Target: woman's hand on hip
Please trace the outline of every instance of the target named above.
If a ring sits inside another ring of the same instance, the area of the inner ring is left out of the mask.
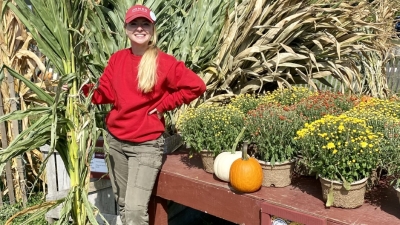
[[[150,115],[156,113],[157,113],[158,118],[161,119],[163,118],[163,114],[157,111],[156,107],[155,109],[151,110],[148,114]]]

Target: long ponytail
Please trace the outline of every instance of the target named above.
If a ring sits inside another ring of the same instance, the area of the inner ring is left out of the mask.
[[[138,77],[137,75],[138,83],[138,88],[144,93],[148,93],[152,91],[157,82],[157,62],[158,50],[156,46],[157,40],[156,31],[154,27],[154,34],[150,43],[149,42],[149,47],[143,55],[138,67]]]

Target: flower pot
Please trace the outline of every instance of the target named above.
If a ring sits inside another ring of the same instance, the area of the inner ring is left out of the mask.
[[[398,188],[394,190],[396,191],[399,202],[400,204],[400,188]]]
[[[201,153],[200,154],[203,165],[203,169],[207,172],[210,173],[214,173],[214,159],[215,161],[214,153],[212,151],[204,150],[199,152]]]
[[[350,184],[350,190],[345,189],[342,182],[336,181],[332,181],[325,178],[319,177],[322,189],[323,196],[323,200],[327,203],[330,191],[332,191],[333,201],[331,205],[327,204],[328,207],[331,206],[343,208],[356,208],[363,205],[367,182],[368,178],[365,178],[361,180],[354,182]]]
[[[263,170],[263,181],[262,186],[269,187],[273,186],[274,187],[283,187],[287,186],[291,184],[291,179],[294,168],[295,162],[295,160],[288,161],[281,163],[275,163],[273,167],[269,162],[262,161],[258,160]]]

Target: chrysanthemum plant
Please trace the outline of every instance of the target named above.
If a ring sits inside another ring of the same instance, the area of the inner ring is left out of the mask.
[[[387,169],[387,175],[389,179],[391,185],[395,188],[400,188],[400,122],[399,121],[395,122],[386,124],[384,132],[385,140],[382,150],[382,156],[383,154],[382,160],[383,168]]]
[[[371,173],[377,166],[381,157],[381,146],[383,138],[383,134],[379,132],[374,133],[371,127],[367,125],[365,120],[343,115],[339,116],[327,115],[311,123],[306,123],[304,127],[298,131],[295,139],[301,150],[303,156],[309,164],[308,166],[320,176],[327,179],[343,182],[345,188],[349,188],[350,183],[369,177]]]
[[[230,151],[237,137],[244,126],[244,114],[238,109],[230,105],[224,106],[202,104],[197,108],[190,108],[182,114],[178,121],[177,127],[185,142],[190,146],[191,154],[195,152],[199,152],[203,150],[212,151],[215,156],[224,151]]]
[[[387,171],[387,175],[392,184],[396,187],[398,187],[400,183],[400,119],[399,115],[400,109],[400,102],[394,100],[371,98],[365,98],[365,96],[357,106],[345,113],[347,115],[365,120],[368,126],[372,126],[373,132],[379,132],[383,134],[382,155],[379,167],[377,171],[377,178],[380,177],[382,170]]]
[[[231,101],[229,104],[236,108],[237,108],[242,112],[246,114],[248,111],[256,109],[260,103],[260,98],[257,96],[253,94],[249,94],[245,93],[247,94],[240,94],[231,99]]]
[[[293,139],[297,130],[303,126],[304,122],[301,117],[298,116],[293,107],[281,105],[276,103],[270,103],[265,105],[260,105],[257,109],[249,111],[246,116],[245,123],[246,129],[248,130],[251,142],[256,145],[256,152],[255,157],[266,162],[270,162],[272,166],[278,162],[283,162],[294,159],[297,154],[296,147]]]
[[[346,95],[342,93],[338,92],[326,91],[321,91],[313,95],[307,97],[299,101],[296,105],[296,110],[298,114],[304,118],[307,122],[311,122],[321,118],[326,115],[339,115],[353,108],[357,99],[355,96]]]
[[[267,92],[264,96],[260,98],[260,104],[267,104],[271,102],[280,103],[278,104],[289,106],[299,102],[308,97],[319,94],[318,93],[318,92],[310,90],[310,89],[303,87],[293,87],[289,88],[277,89],[271,92]]]

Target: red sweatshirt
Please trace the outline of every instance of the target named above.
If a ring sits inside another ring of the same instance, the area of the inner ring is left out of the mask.
[[[183,104],[188,104],[205,92],[206,87],[202,79],[196,74],[189,69],[185,67],[184,63],[163,52],[159,51],[158,58],[157,82],[152,92],[144,94],[138,88],[138,83],[137,79],[138,67],[141,57],[133,55],[130,48],[118,51],[111,56],[103,74],[100,78],[98,87],[94,92],[92,99],[93,104],[103,104],[112,103],[113,107],[106,117],[106,124],[109,132],[119,139],[134,142],[142,142],[157,139],[164,131],[165,127],[164,120],[160,120],[156,113],[149,115],[148,113],[155,108],[161,113],[175,108]],[[82,88],[84,93],[87,96],[92,85],[87,85]]]

